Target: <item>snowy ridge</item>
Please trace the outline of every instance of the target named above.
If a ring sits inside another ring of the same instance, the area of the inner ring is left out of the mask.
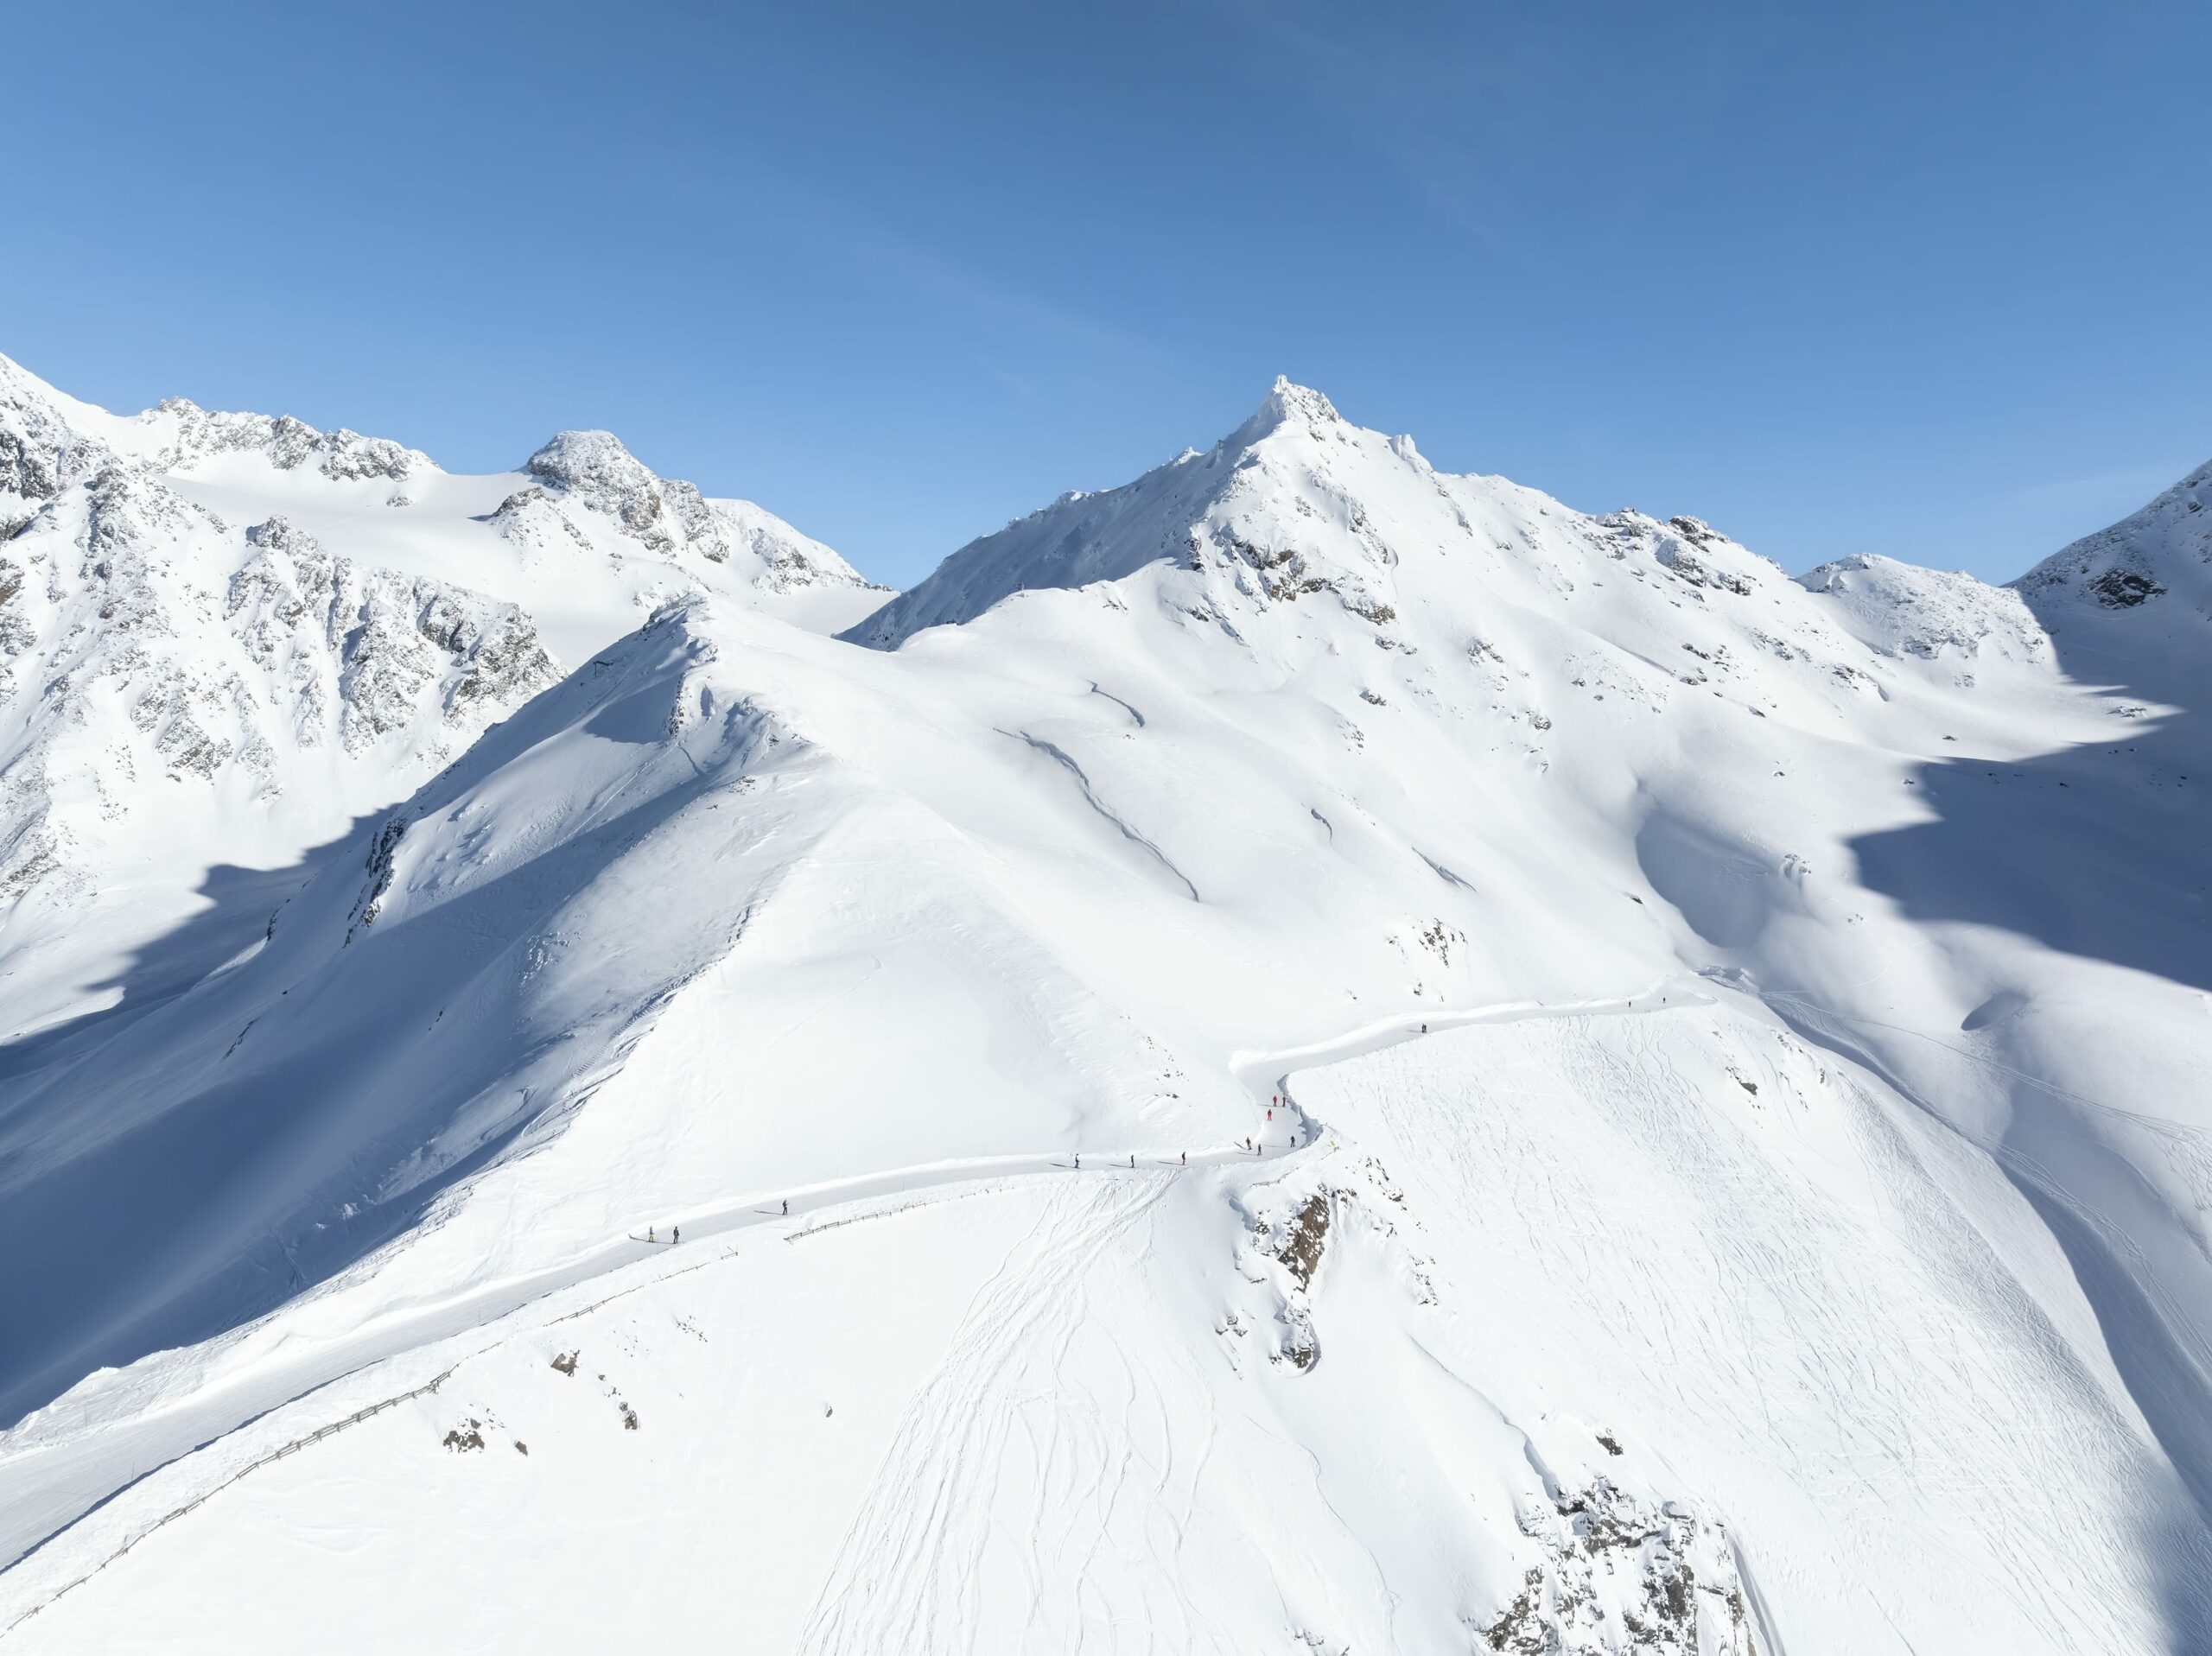
[[[505,713],[314,847],[209,882],[208,910],[149,943],[165,988],[0,1047],[0,1250],[28,1258],[90,1202],[118,1215],[62,1272],[0,1281],[0,1640],[35,1650],[339,1646],[696,1641],[736,1591],[764,1649],[1060,1649],[1138,1637],[1172,1649],[1751,1653],[2201,1649],[2212,1635],[2212,1121],[2198,1081],[2212,1055],[2196,785],[2202,613],[2187,603],[2200,479],[2010,590],[1863,557],[1796,580],[1697,518],[1584,513],[1498,479],[1451,476],[1286,382],[1230,436],[1115,491],[1070,497],[969,547],[873,616],[792,606],[823,555],[652,473],[606,434],[564,433],[511,479],[340,479],[231,451],[99,504],[45,424],[11,423],[47,493],[2,556],[96,506],[122,568],[238,520],[235,560],[192,645],[321,714],[321,746],[269,739],[285,783],[489,700]],[[378,528],[442,521],[485,574],[453,593]],[[426,678],[397,660],[399,619],[350,665],[326,618],[378,604],[416,629]],[[449,1371],[442,1384],[242,1476],[268,1455]],[[2164,591],[2114,606],[2088,583],[2124,567]]]
[[[537,485],[506,498],[494,517],[506,534],[524,533],[531,508],[547,499],[549,491],[612,519],[648,549],[669,556],[688,553],[721,564],[737,555],[753,586],[779,594],[815,586],[864,587],[868,586],[842,557],[748,501],[708,499],[690,483],[658,478],[632,456],[613,435],[601,431],[561,432],[531,457],[524,468]],[[563,523],[574,534],[573,519]]]
[[[8,1030],[44,1023],[194,906],[194,885],[219,860],[282,864],[406,793],[530,696],[670,600],[711,591],[839,625],[872,601],[871,591],[836,555],[747,502],[705,503],[691,485],[659,480],[604,434],[563,434],[531,461],[543,480],[451,479],[417,451],[343,430],[325,435],[289,417],[207,413],[178,398],[129,420],[73,402],[0,358],[0,932],[22,977],[48,978],[50,993],[16,997]],[[131,849],[156,815],[170,843],[153,860]],[[512,510],[477,504],[503,484]]]

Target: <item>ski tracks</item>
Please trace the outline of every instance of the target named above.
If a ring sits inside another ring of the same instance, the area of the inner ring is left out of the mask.
[[[1848,1571],[1880,1583],[1894,1529],[1904,1520],[1933,1542],[1923,1583],[1970,1583],[2046,1632],[2054,1649],[2096,1646],[2094,1596],[2048,1592],[2043,1561],[2069,1548],[2087,1578],[2126,1580],[2132,1548],[2109,1488],[2082,1484],[2081,1468],[2129,1464],[2125,1432],[2027,1295],[1871,1094],[1843,1075],[1803,1105],[1826,1116],[1840,1152],[1863,1164],[1881,1206],[1864,1210],[1777,1154],[1782,1113],[1799,1108],[1777,1094],[1764,1116],[1719,1102],[1731,1095],[1730,1060],[1751,1067],[1753,1046],[1675,1026],[1571,1021],[1516,1031],[1472,1069],[1437,1085],[1378,1091],[1379,1114],[1409,1164],[1425,1156],[1477,1220],[1464,1231],[1474,1258],[1493,1262],[1513,1320],[1576,1353],[1576,1329],[1611,1330],[1609,1342],[1573,1360],[1630,1374],[1661,1418],[1717,1461],[1748,1421],[1791,1485],[1824,1507],[1829,1546]],[[2034,1535],[2013,1533],[2005,1514],[2037,1513]],[[1647,1184],[1617,1171],[1642,1165],[1664,1173]]]
[[[804,1628],[798,1648],[812,1656],[896,1649],[960,1651],[1021,1645],[1081,1651],[1102,1631],[1109,1650],[1189,1647],[1174,1627],[1154,1625],[1162,1608],[1155,1596],[1128,1597],[1125,1571],[1095,1568],[1121,1528],[1127,1501],[1141,1505],[1148,1551],[1172,1568],[1180,1540],[1172,1421],[1151,1379],[1102,1333],[1085,1278],[1147,1220],[1178,1180],[1164,1172],[1055,1190],[1035,1226],[976,1294],[941,1366],[910,1401]]]

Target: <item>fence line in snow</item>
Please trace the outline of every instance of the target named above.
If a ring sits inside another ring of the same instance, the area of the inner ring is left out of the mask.
[[[29,1619],[127,1554],[130,1550],[161,1528],[194,1511],[216,1494],[244,1479],[250,1474],[402,1403],[435,1392],[460,1365],[456,1363],[420,1386],[372,1404],[340,1420],[327,1424],[252,1461],[191,1500],[162,1515],[109,1556],[0,1629],[0,1638],[4,1638]]]
[[[461,1366],[457,1362],[422,1386],[369,1405],[340,1420],[327,1424],[251,1462],[191,1501],[163,1514],[106,1558],[0,1629],[0,1640],[8,1637],[17,1627],[118,1560],[159,1529],[195,1510],[213,1495],[254,1472],[397,1405],[435,1392]],[[641,1289],[734,1256],[737,1249],[717,1250],[708,1258],[627,1288],[556,1319],[547,1325],[568,1321]],[[27,1554],[9,1569],[19,1567],[30,1556]]]

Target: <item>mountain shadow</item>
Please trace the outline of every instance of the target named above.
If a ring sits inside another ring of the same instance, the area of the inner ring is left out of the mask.
[[[2109,738],[2007,764],[1962,759],[1927,766],[1914,778],[1935,819],[1853,841],[1864,884],[1897,900],[1913,920],[1990,925],[2031,937],[2060,952],[2113,962],[2205,991],[2212,987],[2212,467],[2205,468],[2124,523],[2064,550],[2015,584],[2050,638],[2059,668],[2075,682],[2109,690]]]
[[[112,1004],[0,1044],[0,1189],[4,1189],[9,1142],[17,1128],[11,1099],[20,1099],[20,1084],[116,1035],[149,1012],[188,992],[268,934],[283,904],[317,874],[333,853],[351,843],[365,826],[389,813],[380,811],[356,819],[340,836],[308,850],[296,863],[264,870],[221,863],[208,869],[196,892],[208,904],[168,931],[140,945],[113,975],[88,987],[88,994],[118,993]]]
[[[537,1063],[576,1032],[520,1027],[514,1020],[512,947],[527,943],[552,893],[584,890],[630,847],[715,783],[711,772],[686,779],[417,917],[351,930],[344,906],[362,887],[381,828],[369,824],[266,881],[219,870],[207,883],[228,899],[143,949],[118,1006],[0,1051],[16,1075],[0,1118],[0,1428],[13,1424],[95,1371],[232,1331],[344,1270],[420,1222],[437,1197],[493,1161],[569,1094],[561,1063]],[[269,923],[268,894],[313,882],[297,915],[278,923],[270,947],[230,971],[191,979],[192,963],[221,964]],[[446,1007],[474,1006],[474,1033],[442,1046],[433,1038]],[[238,1054],[211,1060],[207,1038],[218,1028]],[[450,1160],[424,1160],[424,1148],[454,1139]]]

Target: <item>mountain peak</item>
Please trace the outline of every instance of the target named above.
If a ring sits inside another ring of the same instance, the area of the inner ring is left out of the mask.
[[[543,482],[586,492],[609,488],[634,489],[658,479],[611,431],[595,429],[565,429],[556,433],[528,458],[524,469]]]
[[[1342,416],[1325,395],[1319,390],[1294,383],[1286,376],[1278,375],[1259,407],[1239,430],[1237,436],[1247,441],[1257,439],[1293,422],[1314,425],[1343,423]]]
[[[749,552],[760,566],[754,584],[778,593],[818,586],[867,588],[868,583],[837,554],[752,502],[734,500],[709,501],[690,481],[660,477],[632,454],[617,436],[602,429],[561,430],[529,458],[524,469],[543,487],[512,495],[501,512],[528,511],[532,496],[551,490],[616,520],[623,530],[664,556],[688,549],[715,564],[728,562],[734,549]]]
[[[842,636],[879,648],[891,647],[925,627],[968,620],[1017,593],[1082,587],[1166,565],[1192,588],[1187,612],[1217,617],[1228,608],[1295,601],[1298,595],[1326,593],[1363,619],[1395,612],[1387,588],[1398,556],[1374,526],[1377,517],[1410,530],[1411,543],[1427,546],[1469,534],[1465,517],[1442,501],[1433,473],[1408,438],[1390,439],[1347,422],[1323,393],[1279,376],[1253,416],[1202,455],[1192,450],[1116,489],[1066,493],[1051,505],[959,549],[926,579]]]

